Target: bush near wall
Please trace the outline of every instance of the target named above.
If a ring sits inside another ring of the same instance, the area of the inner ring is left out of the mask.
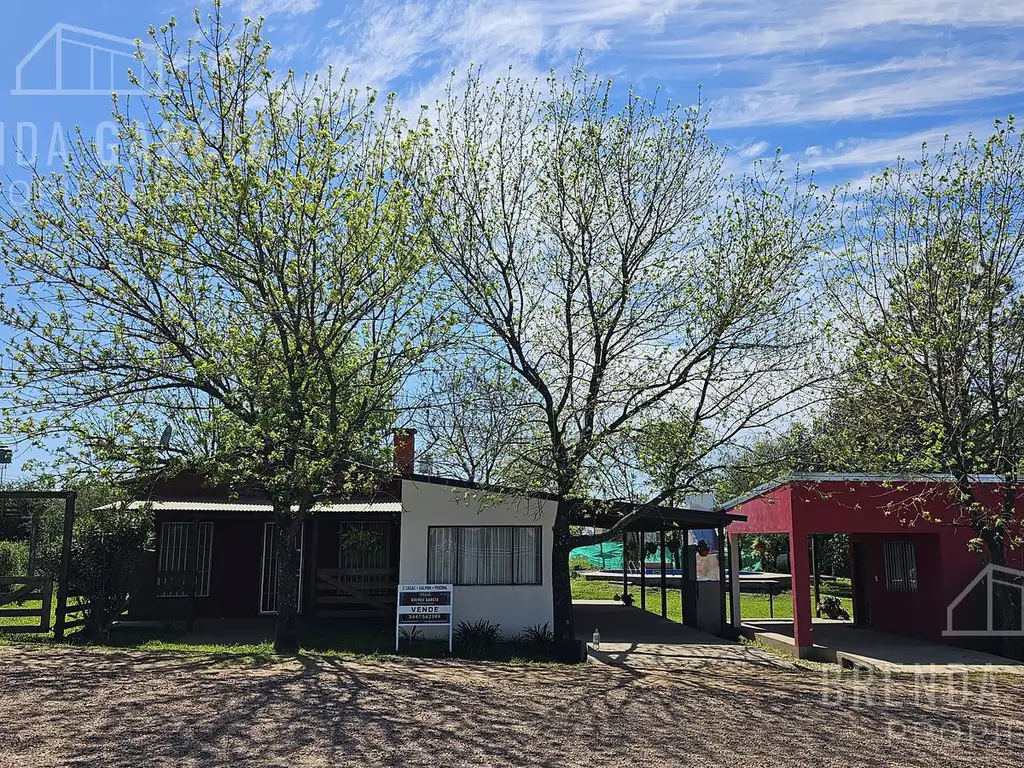
[[[27,574],[29,554],[28,543],[16,541],[0,541],[0,577],[21,576]],[[0,593],[11,591],[14,585],[0,585]]]
[[[143,552],[152,539],[153,526],[151,510],[131,510],[125,503],[114,501],[79,512],[74,531],[69,568],[69,589],[72,594],[85,596],[87,603],[84,631],[87,637],[106,634],[113,622],[127,608],[136,569]],[[83,495],[87,501],[96,502],[97,492]]]

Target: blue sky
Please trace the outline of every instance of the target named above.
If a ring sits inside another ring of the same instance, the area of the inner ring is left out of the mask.
[[[232,15],[265,15],[267,39],[275,46],[275,64],[314,72],[330,65],[351,70],[350,82],[398,92],[402,104],[430,103],[440,95],[449,73],[475,64],[497,74],[511,66],[520,74],[542,76],[551,68],[566,69],[582,47],[590,70],[651,92],[659,84],[673,100],[692,102],[699,83],[711,108],[715,139],[732,148],[731,168],[781,147],[790,159],[819,172],[823,181],[858,180],[898,155],[916,156],[922,141],[988,131],[993,119],[1020,110],[1024,88],[1024,0],[355,0],[234,0],[227,9]],[[53,134],[77,125],[105,140],[103,121],[110,104],[105,96],[13,95],[17,65],[57,22],[125,38],[144,36],[146,27],[175,14],[188,24],[194,2],[121,0],[59,1],[9,4],[0,34],[0,121],[3,125],[3,174],[17,176],[15,138],[45,165],[60,141]],[[75,59],[67,58],[63,66],[75,71]],[[47,79],[39,68],[34,86]]]
[[[395,91],[404,106],[434,102],[441,94],[450,72],[476,65],[495,75],[512,67],[519,75],[543,77],[550,68],[566,70],[583,48],[589,70],[650,93],[659,85],[673,101],[693,102],[700,86],[710,107],[714,139],[731,148],[729,167],[735,171],[780,147],[790,160],[817,172],[822,182],[859,181],[899,155],[916,157],[922,141],[987,133],[993,120],[1021,110],[1024,80],[1024,0],[355,0],[233,0],[227,13],[266,16],[265,37],[274,45],[274,64],[302,71],[349,67],[351,83]],[[5,24],[0,27],[0,171],[5,195],[26,173],[19,165],[18,145],[44,169],[58,168],[64,133],[78,126],[105,145],[112,142],[107,89],[123,84],[127,46],[114,38],[144,37],[148,24],[159,24],[175,13],[188,27],[194,2],[122,0],[51,0],[5,4]],[[60,89],[97,93],[56,95],[54,41],[45,37],[58,24],[68,25]]]

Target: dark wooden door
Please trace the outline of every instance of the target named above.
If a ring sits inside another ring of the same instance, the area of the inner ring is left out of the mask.
[[[868,593],[868,582],[864,546],[863,542],[853,541],[852,546],[853,599],[854,621],[857,625],[870,626],[870,611]]]

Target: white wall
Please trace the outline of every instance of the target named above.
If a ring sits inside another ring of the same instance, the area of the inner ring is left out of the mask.
[[[540,585],[492,586],[454,586],[454,623],[484,619],[500,625],[506,638],[521,631],[524,627],[552,622],[551,573],[551,529],[557,508],[554,502],[516,497],[503,497],[496,494],[403,479],[399,579],[402,584],[427,584],[427,526],[520,525],[541,525],[542,581]]]

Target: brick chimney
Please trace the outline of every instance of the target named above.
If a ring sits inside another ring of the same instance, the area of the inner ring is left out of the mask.
[[[400,474],[413,474],[415,464],[415,429],[399,429],[394,431],[394,458],[396,471]]]

